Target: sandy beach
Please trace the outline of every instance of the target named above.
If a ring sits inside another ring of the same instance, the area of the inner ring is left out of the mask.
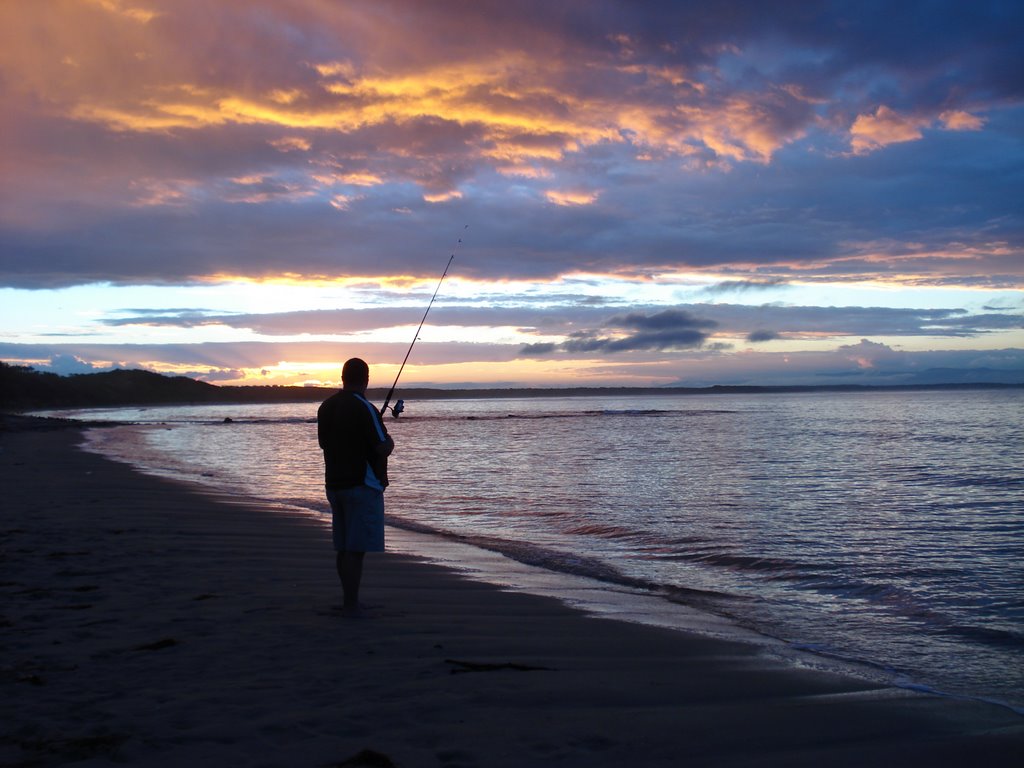
[[[340,600],[328,530],[309,518],[248,501],[203,494],[77,449],[82,433],[73,428],[33,429],[9,420],[0,435],[2,639],[0,765],[11,766],[392,766],[792,766],[1024,765],[1024,717],[1000,706],[933,696],[790,666],[765,657],[753,646],[587,616],[552,599],[499,590],[405,555],[386,553],[368,560],[363,599],[374,607],[364,619],[346,619],[332,609]]]

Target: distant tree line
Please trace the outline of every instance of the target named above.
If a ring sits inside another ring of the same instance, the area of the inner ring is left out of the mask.
[[[11,411],[42,409],[100,407],[130,405],[318,401],[323,399],[333,390],[322,388],[265,386],[217,386],[182,376],[167,376],[143,370],[124,370],[64,376],[0,362],[0,409]]]

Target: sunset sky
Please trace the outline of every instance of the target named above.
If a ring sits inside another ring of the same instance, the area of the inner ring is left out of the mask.
[[[337,384],[343,359],[360,355],[372,365],[372,385],[390,385],[451,253],[455,258],[402,377],[407,386],[556,386],[1024,382],[1024,4],[1018,2],[747,2],[271,0],[1,0],[0,13],[0,361],[66,374],[129,366],[228,384]]]

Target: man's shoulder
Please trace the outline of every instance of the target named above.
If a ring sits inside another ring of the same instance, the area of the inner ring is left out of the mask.
[[[322,401],[321,407],[328,405],[328,404],[336,401],[344,394],[345,394],[344,390],[337,390],[332,394]]]
[[[368,401],[354,392],[343,390],[339,390],[322,402],[318,410],[318,415],[331,412],[354,410],[359,411],[372,408]]]
[[[345,401],[349,399],[350,393],[343,390],[339,390],[325,399],[318,408],[318,415],[332,411],[344,405]]]

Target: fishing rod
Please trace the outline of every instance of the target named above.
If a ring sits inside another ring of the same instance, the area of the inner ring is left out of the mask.
[[[394,381],[379,412],[382,417],[386,414],[391,399],[395,391],[399,379],[414,346],[419,337],[420,332],[439,291],[441,286],[455,257],[454,251],[450,257],[421,320]],[[404,401],[399,399],[391,409],[393,415],[396,419],[404,410]],[[459,237],[457,246],[463,242]],[[463,228],[468,230],[468,224]]]

